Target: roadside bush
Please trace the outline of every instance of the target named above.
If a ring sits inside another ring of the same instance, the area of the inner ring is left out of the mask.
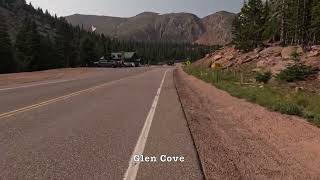
[[[263,73],[259,72],[257,73],[255,78],[257,82],[266,84],[267,83],[271,80],[272,76],[272,73],[270,71],[268,72]]]
[[[296,102],[298,105],[305,108],[309,106],[309,103],[307,99],[305,98],[303,99],[302,97],[301,99],[297,99]]]
[[[272,108],[275,112],[276,111],[286,114],[290,115],[294,115],[301,116],[303,113],[302,107],[301,109],[298,105],[292,103],[286,102],[278,102],[274,104]]]
[[[309,75],[313,74],[311,67],[301,64],[296,64],[292,66],[291,66],[286,69],[282,71],[277,75],[277,79],[281,81],[291,82],[305,80]]]
[[[293,60],[297,62],[301,61],[300,60],[300,57],[297,51],[296,51],[292,53],[291,56],[292,60]]]

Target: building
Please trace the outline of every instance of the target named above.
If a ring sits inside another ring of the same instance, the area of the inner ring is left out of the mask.
[[[111,53],[107,58],[105,57],[104,56],[99,59],[99,61],[93,63],[97,66],[102,67],[137,67],[141,66],[141,60],[137,54],[136,52],[119,52],[115,53]]]
[[[136,52],[117,52],[115,53],[111,53],[111,60],[121,62],[125,64],[128,63],[134,63],[136,67],[140,66],[141,64],[141,60],[137,54]]]

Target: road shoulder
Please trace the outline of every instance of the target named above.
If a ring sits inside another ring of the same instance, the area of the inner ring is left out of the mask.
[[[198,158],[184,115],[175,87],[173,79],[173,73],[171,69],[167,75],[162,91],[159,102],[151,128],[144,153],[144,156],[149,157],[153,156],[157,157],[157,162],[141,162],[137,178],[138,179],[187,179],[196,180],[203,179],[203,177]],[[184,157],[185,161],[183,162],[161,162],[160,157],[162,155]]]
[[[195,142],[202,163],[204,168],[204,172],[208,179],[312,179],[316,177],[320,177],[320,130],[299,118],[268,111],[264,108],[233,97],[222,91],[212,86],[186,74],[181,68],[175,71],[175,80],[180,98],[186,114]]]

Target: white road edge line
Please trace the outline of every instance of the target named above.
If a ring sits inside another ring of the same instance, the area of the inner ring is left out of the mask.
[[[135,180],[139,169],[140,162],[135,162],[134,160],[134,156],[137,155],[142,155],[143,152],[146,144],[149,133],[151,126],[155,113],[158,103],[161,92],[165,79],[166,75],[169,70],[170,69],[166,70],[164,74],[159,88],[155,97],[152,105],[147,117],[143,128],[141,132],[138,140],[129,162],[129,166],[124,176],[123,180]]]

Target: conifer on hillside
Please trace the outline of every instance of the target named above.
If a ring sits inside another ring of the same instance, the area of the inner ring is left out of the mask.
[[[249,0],[244,4],[239,16],[235,21],[233,29],[234,41],[238,48],[244,50],[250,50],[260,45],[259,43],[267,41],[278,42],[283,45],[311,45],[320,43],[318,37],[320,29],[320,5],[318,0],[268,0],[262,3],[262,15],[261,12],[261,1]],[[264,23],[260,28],[255,25]],[[256,9],[256,11],[252,11],[252,9]],[[262,19],[261,23],[258,20]]]
[[[1,58],[0,65],[0,73],[8,73],[13,72],[17,69],[15,69],[15,64],[13,52],[13,49],[10,37],[8,33],[8,29],[6,24],[5,21],[4,17],[0,15],[0,60]]]

